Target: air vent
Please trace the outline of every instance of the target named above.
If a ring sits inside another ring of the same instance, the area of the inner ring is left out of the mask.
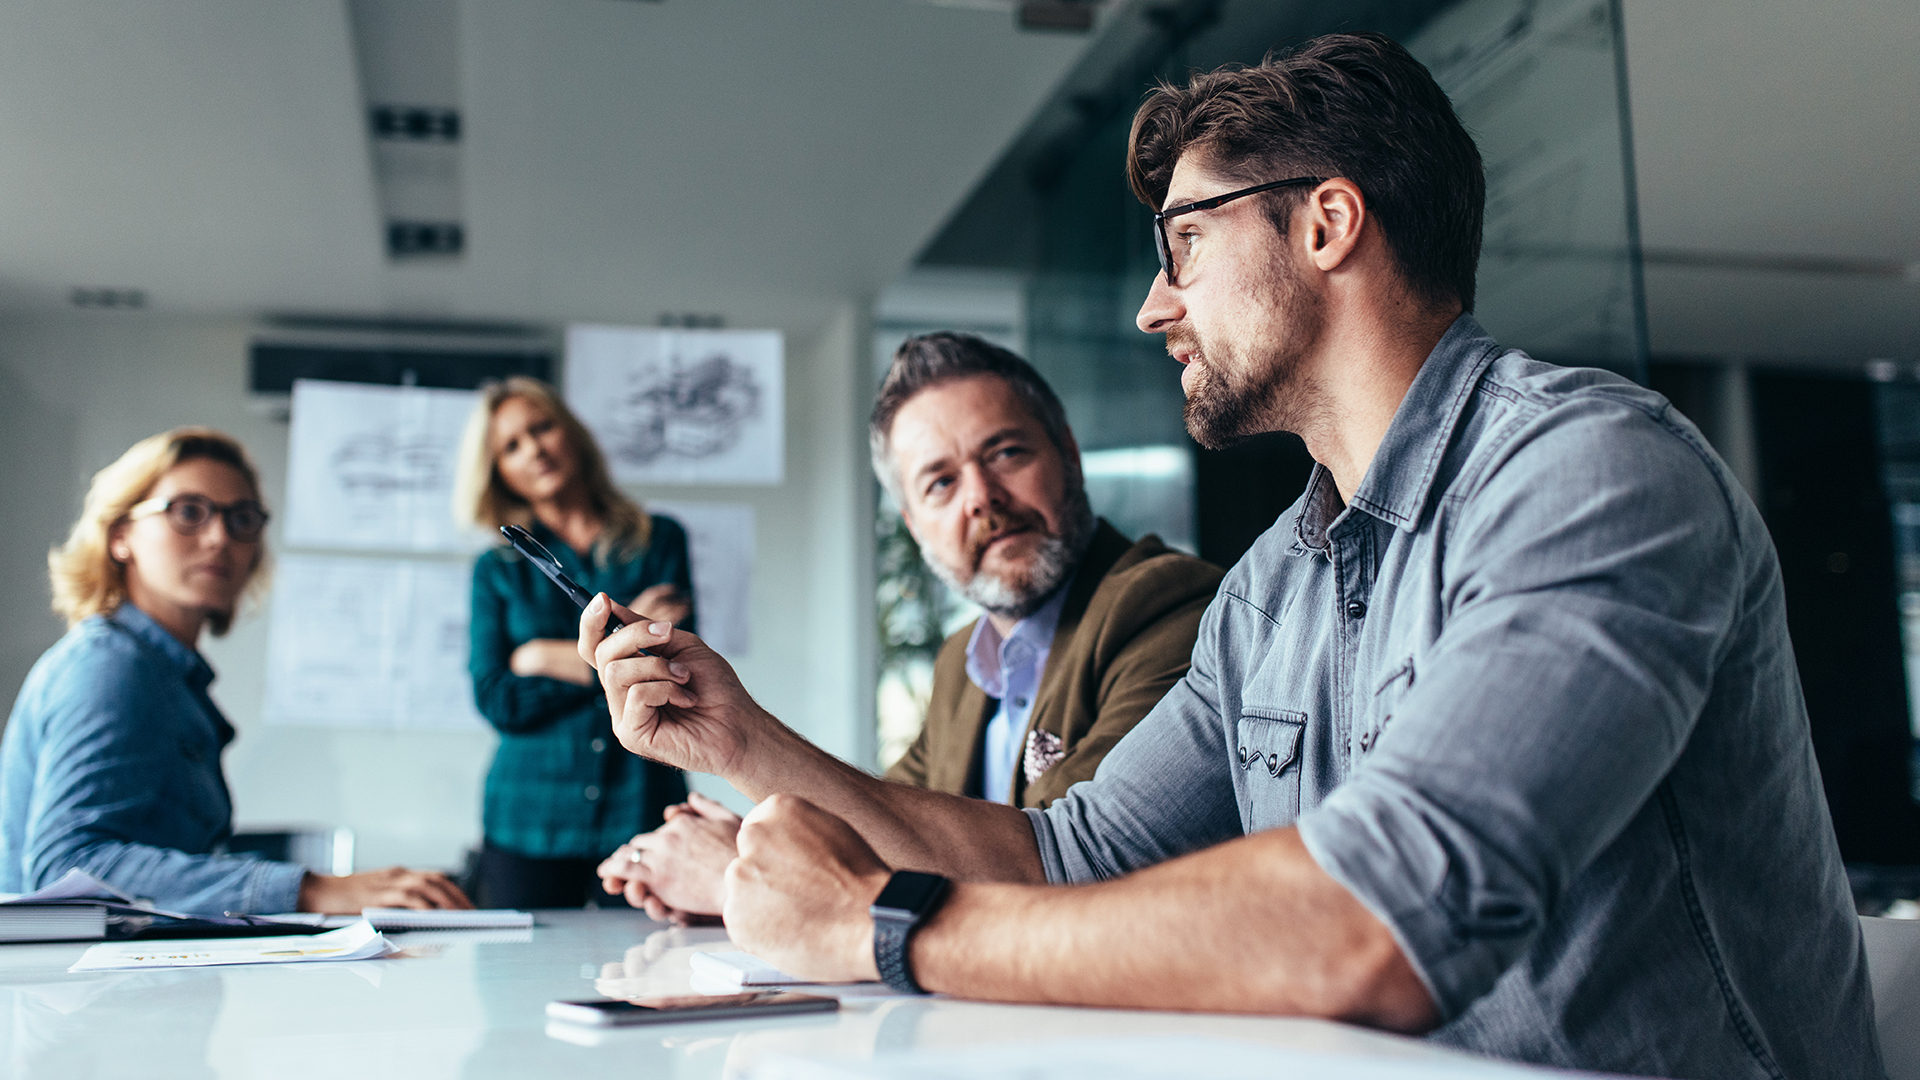
[[[391,105],[374,105],[369,107],[370,132],[375,139],[427,142],[458,142],[461,134],[461,118],[458,109]]]
[[[1083,32],[1092,30],[1096,8],[1095,0],[1022,0],[1017,9],[1017,23],[1020,29]]]
[[[140,310],[146,308],[148,297],[144,290],[136,288],[114,287],[87,287],[75,286],[70,292],[70,301],[74,306],[87,309],[118,310]]]
[[[724,329],[726,320],[724,316],[716,313],[676,312],[662,312],[658,320],[658,325],[663,328],[706,329]]]
[[[425,222],[391,221],[387,223],[386,244],[389,256],[395,258],[426,256],[456,256],[462,254],[464,247],[464,226],[457,222]]]
[[[321,344],[258,342],[251,344],[249,362],[249,390],[255,394],[288,394],[296,378],[373,384],[472,389],[489,380],[522,375],[544,380],[551,379],[552,353],[544,350],[453,350],[402,347],[374,348],[328,346]]]

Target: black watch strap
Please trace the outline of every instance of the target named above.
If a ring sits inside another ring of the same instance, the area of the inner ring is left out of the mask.
[[[877,918],[874,922],[874,950],[876,965],[883,982],[897,992],[916,995],[926,993],[913,978],[907,956],[909,938],[916,925],[908,922]]]
[[[948,879],[936,874],[904,870],[895,871],[870,908],[873,924],[873,948],[876,967],[883,981],[892,989],[905,994],[925,994],[912,975],[908,954],[910,936],[945,900],[950,884]]]

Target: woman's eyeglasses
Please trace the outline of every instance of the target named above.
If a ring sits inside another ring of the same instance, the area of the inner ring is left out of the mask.
[[[1163,210],[1154,214],[1154,238],[1159,264],[1169,286],[1177,285],[1178,268],[1169,241],[1166,222],[1171,218],[1193,212],[1214,209],[1228,202],[1255,194],[1283,187],[1302,185],[1316,185],[1325,181],[1322,177],[1299,177],[1266,183]]]
[[[222,518],[227,536],[235,542],[248,543],[259,540],[270,515],[258,502],[245,500],[227,504],[218,504],[201,495],[182,495],[168,498],[152,498],[137,504],[129,510],[128,517],[132,521],[163,513],[174,530],[182,535],[196,535],[205,529],[217,514]]]

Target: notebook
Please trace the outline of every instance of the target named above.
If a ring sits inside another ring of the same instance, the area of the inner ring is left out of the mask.
[[[524,928],[533,926],[533,918],[530,912],[510,909],[446,910],[421,910],[402,908],[371,907],[363,909],[362,914],[375,928],[384,931],[495,928]]]
[[[106,936],[108,925],[108,909],[103,904],[79,904],[68,901],[60,903],[0,903],[0,942],[24,942],[78,940],[100,940]]]

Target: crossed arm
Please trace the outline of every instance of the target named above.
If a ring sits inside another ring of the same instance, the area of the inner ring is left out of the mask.
[[[979,999],[1328,1016],[1404,1030],[1426,1029],[1438,1020],[1431,997],[1386,927],[1313,861],[1292,829],[1250,836],[1099,885],[1048,888],[1032,826],[1016,808],[879,781],[818,750],[753,702],[729,666],[694,636],[614,610],[631,624],[609,637],[602,635],[609,602],[602,596],[582,614],[580,649],[602,674],[619,739],[630,752],[723,777],[759,804],[738,827],[738,855],[725,870],[724,917],[734,941],[793,974],[826,980],[875,979],[869,907],[894,867],[939,871],[957,882],[946,904],[913,938],[911,960],[917,979],[928,988]],[[1178,932],[1141,933],[1164,924],[1168,911],[1183,915]]]

